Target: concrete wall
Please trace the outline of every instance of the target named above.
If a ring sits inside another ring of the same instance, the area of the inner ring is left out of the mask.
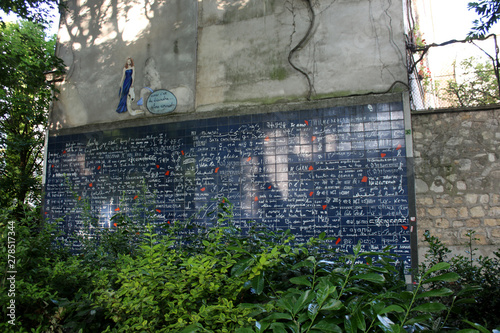
[[[98,123],[110,123],[140,117],[153,116],[147,112],[139,116],[133,116],[128,113],[117,114],[116,110],[119,100],[118,96],[123,67],[128,56],[133,58],[136,72],[134,86],[136,101],[148,91],[143,88],[148,87],[154,89],[168,89],[176,95],[178,100],[177,112],[193,111],[194,105],[197,21],[197,0],[140,1],[123,1],[117,0],[97,1],[74,0],[68,2],[68,11],[62,15],[58,37],[58,46],[57,55],[62,58],[67,66],[65,80],[59,87],[60,93],[52,111],[50,127],[51,130]],[[134,108],[141,109],[135,103]]]
[[[200,1],[197,96],[197,106],[201,109],[215,109],[219,104],[248,102],[267,103],[282,100],[296,100],[308,95],[310,88],[314,97],[338,96],[375,91],[379,92],[386,91],[395,80],[406,81],[402,24],[402,4],[398,1],[353,1],[349,0],[333,1],[313,1],[312,13],[303,0],[279,1],[268,0],[223,2],[218,0]],[[312,21],[313,27],[302,49],[291,52],[307,34]],[[305,75],[294,69],[288,60],[308,75],[311,83],[310,87]]]
[[[478,254],[488,255],[500,248],[500,109],[484,111],[458,111],[443,113],[412,114],[412,123],[414,144],[419,255],[421,259],[427,250],[422,234],[427,230],[455,252],[463,252],[468,239],[466,235],[468,230],[474,230],[479,240],[475,243],[479,249]]]
[[[65,80],[59,87],[61,92],[51,114],[51,131],[107,122],[111,126],[117,122],[142,118],[159,117],[158,121],[167,121],[172,114],[158,116],[147,112],[134,116],[127,113],[119,114],[115,112],[123,66],[127,57],[134,58],[136,72],[134,88],[137,101],[141,97],[148,97],[146,88],[170,90],[177,96],[178,104],[175,114],[211,111],[232,107],[306,101],[307,97],[315,98],[334,97],[371,92],[385,92],[397,81],[407,82],[405,69],[402,1],[384,0],[338,0],[312,1],[312,7],[304,0],[165,0],[161,1],[123,0],[95,1],[73,0],[68,2],[69,11],[63,15],[60,26],[58,54],[66,63],[68,70]]]

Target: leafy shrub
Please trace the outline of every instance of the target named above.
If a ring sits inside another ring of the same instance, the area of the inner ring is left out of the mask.
[[[60,297],[73,298],[76,292],[89,284],[90,278],[89,272],[84,269],[78,259],[71,256],[65,248],[58,245],[55,241],[57,234],[56,226],[41,221],[39,212],[35,208],[24,206],[23,217],[19,220],[13,220],[11,209],[3,209],[0,213],[0,253],[7,263],[9,236],[15,239],[15,262],[9,261],[14,265],[12,270],[6,267],[0,286],[0,302],[4,316],[7,312],[6,307],[11,299],[15,299],[15,321],[19,326],[28,327],[39,327],[47,329],[58,326],[57,312],[59,307],[52,301]],[[6,272],[15,270],[15,298],[9,296],[9,284],[5,277],[12,276]],[[14,327],[3,321],[0,325],[0,329],[8,331]]]
[[[378,252],[362,252],[359,243],[354,249],[354,253],[340,256],[344,265],[324,260],[319,261],[312,256],[296,265],[310,268],[310,274],[290,279],[290,282],[295,285],[286,290],[278,300],[273,301],[273,312],[267,313],[260,305],[255,308],[260,310],[260,318],[255,329],[246,328],[243,332],[263,332],[267,331],[290,332],[399,332],[431,329],[434,324],[434,313],[447,311],[446,305],[430,300],[449,295],[453,292],[448,289],[439,289],[422,292],[423,286],[435,281],[452,281],[459,277],[452,273],[429,278],[429,274],[448,268],[449,264],[437,264],[422,275],[414,289],[407,292],[404,280],[392,279],[399,274],[393,264],[393,256],[388,251]],[[438,321],[439,328],[443,327],[444,322]],[[357,263],[360,258],[368,264]]]
[[[500,325],[500,288],[500,252],[494,252],[492,257],[486,257],[482,256],[476,257],[474,243],[478,239],[474,237],[475,232],[471,230],[467,233],[468,239],[466,246],[465,255],[462,254],[447,258],[451,251],[435,237],[430,235],[428,231],[424,232],[424,237],[429,246],[429,250],[425,257],[425,262],[421,264],[421,268],[425,270],[431,265],[440,262],[448,262],[450,265],[449,272],[456,273],[460,278],[454,282],[446,282],[439,284],[443,287],[446,287],[470,298],[454,301],[451,297],[447,303],[454,305],[449,319],[450,323],[456,326],[460,326],[463,319],[477,323],[490,329],[498,328]]]
[[[250,310],[238,305],[244,297],[244,293],[253,285],[259,292],[264,284],[263,277],[266,270],[279,263],[279,254],[284,248],[291,249],[289,245],[270,244],[258,241],[255,236],[251,242],[231,223],[232,213],[231,205],[226,202],[220,204],[213,227],[209,229],[200,228],[196,233],[186,236],[184,224],[176,223],[161,236],[153,232],[153,227],[149,226],[145,235],[147,242],[142,243],[136,255],[119,255],[115,282],[111,275],[107,284],[100,286],[96,304],[103,308],[107,317],[112,318],[117,325],[113,328],[119,331],[141,330],[151,332],[170,332],[185,329],[189,331],[200,329],[221,332],[234,332],[236,328],[245,326],[254,320],[249,316]]]
[[[494,313],[498,298],[485,297],[498,294],[498,259],[483,258],[475,259],[471,245],[469,256],[455,257],[446,262],[449,251],[439,240],[427,235],[432,244],[427,260],[411,285],[406,284],[401,267],[395,266],[396,258],[388,248],[378,252],[367,252],[358,244],[350,254],[330,250],[326,245],[328,240],[324,234],[303,244],[297,244],[289,231],[275,232],[257,224],[244,233],[234,225],[231,204],[224,199],[211,215],[210,228],[198,226],[191,221],[151,226],[143,213],[140,223],[134,218],[119,214],[113,217],[114,228],[96,231],[93,238],[82,239],[83,249],[80,254],[71,254],[56,244],[57,234],[54,225],[31,221],[37,214],[33,211],[16,227],[18,267],[16,305],[16,328],[2,322],[0,328],[5,331],[76,332],[334,332],[454,332],[464,329],[483,331],[496,325]],[[5,316],[7,300],[5,277],[1,283],[0,298]],[[486,302],[492,312],[476,312],[479,302]],[[482,291],[467,296],[467,292],[479,290],[471,285],[482,285]],[[8,229],[2,219],[1,230],[4,238]],[[3,241],[1,251],[5,255],[7,242]],[[94,221],[89,217],[88,227]]]

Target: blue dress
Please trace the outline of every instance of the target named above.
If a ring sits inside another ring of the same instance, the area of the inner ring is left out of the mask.
[[[132,77],[133,69],[127,69],[125,72],[125,76],[120,96],[120,101],[118,106],[115,112],[122,113],[127,111],[127,99],[129,92],[129,90],[132,84]]]

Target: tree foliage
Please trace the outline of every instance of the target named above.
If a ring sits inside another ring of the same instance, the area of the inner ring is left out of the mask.
[[[500,0],[479,0],[481,1],[469,2],[468,5],[468,9],[475,11],[479,15],[479,19],[478,19],[473,22],[473,26],[469,34],[470,37],[484,37],[495,23],[500,19]]]
[[[500,103],[499,87],[493,64],[489,61],[483,62],[478,62],[475,58],[471,57],[461,61],[458,65],[454,62],[455,74],[454,79],[447,81],[444,88],[444,97],[453,107],[472,107]],[[456,80],[459,73],[461,79]]]
[[[41,166],[48,109],[53,96],[51,86],[45,79],[45,72],[53,70],[63,71],[62,61],[55,56],[55,37],[48,39],[41,25],[27,21],[19,23],[8,23],[0,27],[0,174],[0,205],[4,207],[13,205],[20,206],[26,202],[36,203],[39,199],[41,183]]]
[[[4,11],[7,14],[13,13],[19,16],[20,18],[40,23],[46,23],[51,11],[56,8],[61,6],[60,1],[56,0],[0,0],[0,10]]]

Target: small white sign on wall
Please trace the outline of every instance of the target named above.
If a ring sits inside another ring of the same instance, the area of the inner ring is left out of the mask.
[[[167,90],[162,89],[154,91],[148,98],[146,105],[148,111],[154,114],[163,114],[168,113],[174,111],[177,105],[177,100],[174,94]]]

